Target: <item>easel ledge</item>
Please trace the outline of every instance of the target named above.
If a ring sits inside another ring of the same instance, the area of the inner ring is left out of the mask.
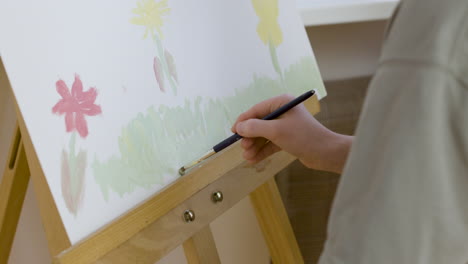
[[[3,179],[0,188],[0,245],[7,245],[4,250],[8,257],[24,197],[30,170],[38,200],[42,218],[49,245],[49,250],[56,264],[118,263],[154,263],[179,245],[183,244],[188,263],[220,263],[209,225],[215,219],[249,194],[274,263],[304,263],[274,180],[273,176],[296,159],[285,152],[279,152],[256,166],[249,166],[242,158],[240,144],[236,144],[217,155],[164,189],[143,203],[85,239],[71,246],[60,218],[20,112],[18,111],[20,141],[13,145],[11,152],[15,157],[17,165],[13,167],[7,166],[5,176],[11,175]],[[306,102],[306,106],[312,114],[319,113],[319,105],[316,95]],[[183,220],[184,210],[192,210],[195,214],[195,220],[187,223]],[[3,66],[0,63],[0,85],[9,85]],[[213,203],[212,194],[217,191],[222,192],[224,198],[222,202]],[[6,263],[6,259],[0,259],[0,264]],[[3,203],[4,193],[8,194]],[[13,178],[17,184],[11,184]],[[0,256],[4,255],[1,248]],[[2,232],[8,232],[6,237]],[[20,200],[21,204],[14,202]]]

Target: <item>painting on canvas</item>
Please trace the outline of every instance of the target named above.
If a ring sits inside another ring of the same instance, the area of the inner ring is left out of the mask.
[[[149,197],[178,178],[177,168],[202,154],[215,144],[231,134],[230,127],[239,114],[262,100],[285,93],[297,95],[314,88],[321,99],[325,94],[325,90],[306,34],[293,2],[289,0],[199,1],[157,0],[108,1],[18,1],[8,0],[3,2],[0,12],[0,53],[16,98],[63,222],[73,244]]]

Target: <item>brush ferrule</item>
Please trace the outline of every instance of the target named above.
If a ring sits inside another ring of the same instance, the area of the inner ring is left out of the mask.
[[[207,159],[216,153],[213,149],[205,154],[199,159],[188,164],[184,166],[179,169],[179,175],[181,176],[185,175],[186,171],[195,166],[203,161]]]

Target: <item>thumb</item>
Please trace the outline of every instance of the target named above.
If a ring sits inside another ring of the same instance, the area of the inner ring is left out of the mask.
[[[275,120],[268,121],[259,119],[250,119],[245,121],[239,122],[236,127],[236,132],[240,135],[244,137],[254,138],[257,137],[262,137],[271,140],[273,139],[273,136],[276,132]]]

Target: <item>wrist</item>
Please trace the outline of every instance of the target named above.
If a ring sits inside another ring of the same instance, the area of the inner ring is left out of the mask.
[[[335,139],[332,143],[327,156],[328,164],[327,171],[334,172],[340,174],[342,173],[348,157],[354,137],[346,135],[335,133]]]
[[[344,168],[352,143],[354,137],[346,135],[339,134],[329,130],[325,134],[320,137],[319,141],[314,142],[311,146],[310,151],[306,158],[300,159],[303,164],[309,168],[341,174]]]

